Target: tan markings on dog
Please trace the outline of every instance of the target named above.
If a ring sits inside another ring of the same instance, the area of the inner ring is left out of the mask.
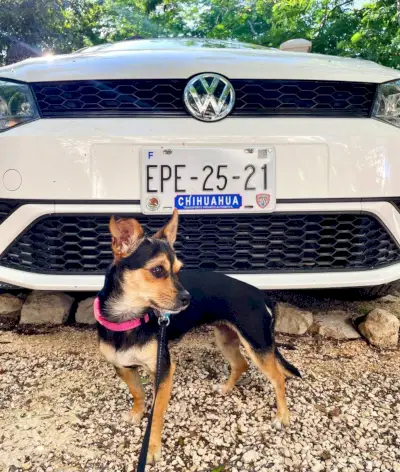
[[[172,266],[172,270],[171,268],[171,264],[169,258],[164,254],[160,255],[148,262],[145,268],[150,269],[156,267],[160,265],[169,273],[171,273],[171,271],[175,274],[179,272],[183,266],[183,263],[175,257]]]
[[[164,421],[164,417],[171,394],[172,386],[172,381],[175,370],[175,364],[171,363],[170,369],[166,378],[160,385],[157,395],[154,409],[154,413],[149,444],[149,451],[147,457],[147,463],[151,464],[157,462],[161,457],[161,438]]]
[[[169,259],[165,255],[165,259],[161,257],[153,260],[147,264],[145,268],[136,270],[125,271],[122,282],[123,296],[124,304],[130,305],[136,307],[143,307],[150,306],[154,308],[161,308],[167,310],[174,310],[177,302],[177,289],[171,277],[167,277],[157,278],[153,276],[149,269],[162,265],[168,272],[171,269]]]
[[[100,351],[107,361],[117,367],[121,368],[129,366],[141,366],[154,373],[156,369],[157,345],[157,340],[153,340],[140,347],[136,346],[132,346],[131,348],[124,350],[116,350],[113,346],[102,341],[100,341]]]
[[[175,257],[172,269],[174,274],[178,273],[181,269],[183,267],[183,263],[179,260],[176,258]]]
[[[178,225],[178,213],[176,209],[174,209],[173,214],[168,224],[159,230],[154,234],[153,238],[158,239],[166,239],[172,248],[176,240]]]
[[[137,368],[129,368],[115,367],[116,372],[119,377],[126,383],[131,394],[133,398],[134,404],[129,413],[131,421],[136,424],[139,424],[142,418],[144,411],[145,394]]]
[[[271,383],[275,391],[277,406],[277,420],[283,424],[288,425],[290,421],[290,413],[287,407],[285,388],[285,376],[273,351],[262,355],[256,352],[240,333],[237,328],[229,323],[219,323],[218,327],[223,326],[227,326],[236,333],[239,338],[241,343],[254,363],[267,378]]]
[[[158,266],[162,266],[169,274],[171,270],[171,264],[168,257],[164,254],[160,254],[160,255],[152,259],[146,264],[145,269],[149,270],[150,269]]]
[[[230,376],[226,383],[221,388],[221,393],[225,394],[230,393],[242,375],[248,368],[248,363],[244,358],[240,351],[240,341],[238,336],[235,331],[223,324],[214,327],[216,343],[224,356],[230,364],[231,370]]]

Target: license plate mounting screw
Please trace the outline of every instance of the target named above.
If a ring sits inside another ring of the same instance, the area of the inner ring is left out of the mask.
[[[172,154],[172,150],[170,149],[165,149],[164,151],[163,149],[163,153],[168,155]]]
[[[254,149],[252,148],[248,148],[244,150],[245,153],[249,153],[250,154],[254,153]]]

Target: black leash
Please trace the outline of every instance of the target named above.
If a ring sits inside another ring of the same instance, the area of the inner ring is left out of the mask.
[[[154,410],[161,378],[163,373],[161,370],[162,364],[161,365],[162,356],[167,344],[166,330],[170,322],[169,315],[164,315],[158,319],[160,327],[158,339],[157,359],[155,385],[154,400],[143,440],[138,462],[137,472],[145,472],[146,462],[149,445]]]

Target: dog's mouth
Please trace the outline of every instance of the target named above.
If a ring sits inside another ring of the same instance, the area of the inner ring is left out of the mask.
[[[168,314],[175,315],[173,314],[178,314],[183,311],[187,309],[190,304],[190,302],[186,303],[178,304],[172,307],[163,307],[158,305],[153,302],[151,302],[151,307],[154,312],[155,312],[156,316],[162,316]]]

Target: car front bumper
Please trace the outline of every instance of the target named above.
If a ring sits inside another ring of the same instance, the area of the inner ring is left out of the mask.
[[[47,270],[45,263],[40,271],[36,260],[29,266],[33,246],[39,247],[45,259],[46,252],[62,253],[63,249],[48,244],[47,234],[36,234],[26,242],[23,237],[39,220],[50,216],[75,215],[108,218],[112,215],[140,215],[140,183],[139,160],[140,150],[147,146],[178,146],[227,147],[249,145],[273,145],[276,152],[276,211],[271,215],[302,215],[331,214],[373,215],[398,249],[400,242],[400,210],[394,203],[399,201],[400,161],[398,157],[399,129],[369,118],[230,118],[217,123],[202,123],[190,118],[42,119],[10,130],[0,135],[0,177],[0,201],[10,201],[11,211],[0,226],[0,282],[34,289],[91,291],[101,289],[104,274],[94,271]],[[288,289],[374,286],[400,279],[400,263],[392,258],[388,263],[377,265],[371,264],[343,270],[335,266],[311,267],[304,270],[288,265],[288,270],[249,270],[241,262],[246,256],[245,250],[238,264],[225,271],[223,262],[217,269],[264,289]],[[288,238],[289,260],[299,252],[302,238],[310,243],[308,229],[298,234],[294,228],[280,228]],[[85,250],[79,245],[86,237],[78,235],[80,242],[71,250],[77,265]],[[257,240],[258,227],[253,237],[259,252],[268,235],[264,225],[261,240]],[[19,246],[11,265],[3,260],[18,242]],[[360,248],[375,236],[364,233],[356,243]],[[110,248],[103,224],[102,244]],[[213,235],[214,239],[225,235],[223,230]],[[371,251],[381,251],[381,245],[375,244]],[[271,255],[276,248],[269,238]],[[102,251],[93,253],[93,258],[102,257]],[[329,247],[335,242],[325,242],[319,246]],[[347,229],[336,227],[336,234]],[[236,231],[234,224],[229,231]],[[90,230],[96,231],[96,224]]]
[[[229,271],[227,274],[263,289],[294,289],[317,288],[362,287],[389,283],[400,278],[400,262],[397,261],[380,267],[360,270],[347,269],[343,270],[326,267],[326,270],[317,270],[257,272],[247,271]],[[136,204],[111,203],[42,203],[22,203],[0,226],[0,252],[6,253],[26,230],[42,218],[69,215],[86,217],[86,215],[106,217],[115,214],[140,214],[140,206]],[[396,244],[400,246],[400,214],[395,205],[389,202],[358,201],[360,202],[278,203],[277,210],[281,215],[302,214],[308,215],[337,213],[367,215],[374,215]],[[102,288],[104,278],[102,274],[64,271],[54,273],[44,270],[20,270],[2,265],[0,260],[0,282],[32,289],[78,291],[96,291]],[[81,248],[74,251],[78,263],[85,249]],[[25,257],[22,248],[21,257]]]

